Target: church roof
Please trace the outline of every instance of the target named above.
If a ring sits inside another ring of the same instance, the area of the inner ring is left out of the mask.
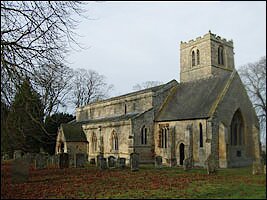
[[[114,122],[118,121],[127,120],[132,118],[140,114],[141,113],[128,113],[128,114],[116,116],[106,117],[104,118],[94,119],[78,122],[76,123],[88,124],[92,124],[104,122]]]
[[[232,73],[226,73],[223,75],[210,77],[206,79],[200,79],[195,81],[189,82],[179,83],[167,99],[167,100],[162,107],[159,113],[156,117],[156,121],[166,121],[181,120],[203,118],[208,118],[213,105],[217,99],[218,99],[224,88]]]
[[[68,123],[64,124],[61,124],[62,130],[64,134],[65,138],[67,142],[87,142],[87,139],[84,132],[83,131],[82,127],[82,123]]]

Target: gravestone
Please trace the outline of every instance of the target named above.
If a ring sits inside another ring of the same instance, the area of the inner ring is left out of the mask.
[[[205,162],[206,168],[207,168],[207,172],[208,174],[212,174],[216,173],[217,165],[216,159],[215,158],[213,154],[210,154]]]
[[[123,169],[121,168],[125,168],[126,164],[126,158],[118,158],[117,161],[117,167]]]
[[[75,156],[77,156],[72,153],[70,153],[68,154],[69,166],[70,168],[75,167],[76,167],[76,163]]]
[[[264,173],[264,167],[261,161],[254,161],[252,167],[252,174],[254,175],[258,175]]]
[[[22,150],[14,150],[13,157],[14,159],[21,158],[24,154]]]
[[[91,158],[89,162],[90,164],[95,165],[96,163],[95,158]]]
[[[189,168],[190,170],[190,160],[191,159],[187,158],[185,159],[184,160],[183,164],[183,168],[186,172]]]
[[[82,153],[77,153],[76,156],[76,168],[81,168],[85,167],[86,159],[86,154]]]
[[[10,158],[8,154],[6,153],[2,156],[2,160],[9,160]]]
[[[108,159],[108,167],[111,168],[115,168],[116,166],[116,158],[113,156],[109,156]]]
[[[156,156],[155,159],[155,168],[162,168],[162,157],[160,156]]]
[[[102,170],[107,169],[107,162],[106,158],[102,157],[100,159],[99,168]]]
[[[69,155],[66,153],[61,153],[63,154],[58,154],[60,155],[59,166],[61,169],[66,168],[70,167],[69,166]]]
[[[47,168],[47,161],[48,155],[40,153],[36,155],[35,158],[35,168],[38,169],[43,169]]]
[[[14,183],[23,183],[28,181],[29,177],[30,164],[26,159],[20,158],[18,158],[13,161],[12,160],[11,169],[11,182]]]
[[[96,158],[96,166],[99,167],[100,165],[100,161],[103,157],[103,154],[98,154]]]
[[[139,169],[139,154],[137,153],[131,153],[130,156],[130,163],[131,171],[138,171]]]

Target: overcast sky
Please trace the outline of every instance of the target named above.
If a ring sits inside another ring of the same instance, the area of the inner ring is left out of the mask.
[[[68,59],[71,68],[81,68],[92,69],[105,76],[108,83],[114,85],[114,92],[110,95],[115,96],[127,93],[132,91],[135,84],[147,81],[160,81],[165,83],[175,78],[179,83],[180,53],[180,42],[190,40],[208,33],[209,29],[213,33],[234,42],[235,62],[236,69],[249,62],[255,62],[261,57],[266,55],[266,2],[246,2],[165,2],[116,2],[89,2],[86,7],[87,11],[87,15],[95,20],[88,20],[82,19],[76,31],[79,34],[83,36],[77,39],[83,45],[91,48],[77,52],[72,51]]]

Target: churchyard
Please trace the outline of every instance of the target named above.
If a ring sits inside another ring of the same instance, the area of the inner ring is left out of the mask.
[[[61,168],[55,167],[58,163],[56,163],[55,158],[48,158],[45,165],[43,161],[45,157],[38,155],[38,162],[31,162],[31,158],[1,161],[1,198],[31,198],[33,199],[42,198],[140,198],[238,198],[242,199],[249,198],[255,198],[266,199],[266,174],[252,175],[252,167],[224,169],[219,169],[214,173],[208,174],[206,169],[200,168],[195,168],[185,169],[182,167],[174,167],[162,166],[159,158],[155,165],[149,164],[134,164],[134,156],[131,166],[125,166],[125,161],[121,159],[115,164],[113,158],[105,159],[100,159],[94,163],[76,163],[76,167],[65,168],[61,163]]]

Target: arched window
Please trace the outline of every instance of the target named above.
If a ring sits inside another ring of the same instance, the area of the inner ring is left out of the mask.
[[[124,114],[128,113],[127,112],[127,106],[128,105],[124,104]]]
[[[198,49],[197,50],[197,65],[201,64],[200,63],[200,53]]]
[[[141,130],[141,144],[147,144],[147,129],[144,125]]]
[[[218,64],[219,64],[223,65],[224,63],[223,49],[223,48],[221,45],[218,49]]]
[[[195,53],[196,52],[192,51],[192,66],[195,66]]]
[[[92,151],[95,152],[97,151],[97,138],[94,132],[93,131],[91,140],[92,142]]]
[[[164,148],[167,148],[167,140],[168,128],[165,128],[165,133],[164,138],[165,136],[164,141]]]
[[[243,126],[244,126],[241,113],[238,109],[234,115],[231,124],[231,134],[230,141],[231,145],[235,146],[238,145],[242,145],[243,143]]]
[[[111,137],[111,142],[112,150],[118,150],[118,139],[117,135],[115,131],[113,131]]]
[[[199,126],[200,134],[200,147],[203,147],[203,132],[202,125],[200,122]]]

